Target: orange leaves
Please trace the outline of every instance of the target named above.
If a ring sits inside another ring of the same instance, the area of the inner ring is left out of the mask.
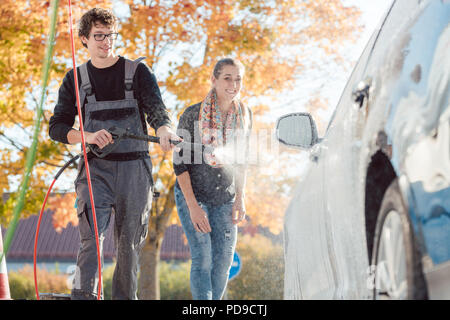
[[[302,31],[303,34],[312,41],[316,41],[318,45],[324,48],[329,53],[334,53],[337,51],[333,47],[345,40],[353,39],[357,33],[362,28],[356,23],[360,13],[359,10],[354,7],[345,7],[341,0],[320,0],[316,1],[302,1],[300,5],[301,9],[308,14],[304,17],[308,24]],[[332,45],[327,45],[322,41],[326,39]]]
[[[61,232],[63,228],[66,228],[68,223],[72,223],[73,227],[78,225],[78,220],[75,207],[74,209],[76,198],[75,193],[66,193],[63,195],[56,195],[49,197],[48,203],[48,207],[54,211],[52,219],[53,223],[53,226],[57,232]]]
[[[22,0],[14,1],[6,0],[1,2],[0,7],[0,55],[2,63],[0,71],[2,75],[6,74],[10,76],[17,72],[30,70],[32,66],[27,66],[27,59],[32,58],[32,53],[39,54],[39,51],[32,51],[37,49],[36,43],[40,41],[44,38],[43,32],[45,23],[42,19],[42,15],[47,11],[41,5],[34,8],[30,8],[27,1]],[[32,74],[22,76],[31,76]]]

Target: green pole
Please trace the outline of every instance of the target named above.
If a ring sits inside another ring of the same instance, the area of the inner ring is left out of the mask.
[[[43,106],[45,99],[51,62],[53,53],[58,5],[60,0],[53,0],[51,7],[51,21],[49,37],[46,47],[46,51],[42,74],[42,92],[40,102],[36,114],[32,144],[27,152],[26,159],[25,171],[22,182],[20,186],[18,201],[13,212],[13,217],[8,228],[5,238],[4,249],[0,257],[0,262],[7,253],[16,229],[20,214],[24,206],[25,195],[28,188],[29,180],[34,163],[36,158],[36,154],[39,134],[40,132],[41,120],[43,112]]]

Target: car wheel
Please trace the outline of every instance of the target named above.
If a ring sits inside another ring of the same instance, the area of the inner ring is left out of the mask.
[[[422,271],[420,252],[416,243],[407,209],[400,192],[397,179],[395,179],[390,185],[386,191],[380,208],[375,231],[373,252],[372,257],[372,266],[375,266],[373,299],[427,299],[427,293],[426,286]]]

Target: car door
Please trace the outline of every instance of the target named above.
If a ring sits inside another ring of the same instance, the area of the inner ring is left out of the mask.
[[[335,278],[334,299],[354,299],[364,297],[369,297],[370,293],[366,285],[366,280],[368,276],[368,260],[365,235],[364,200],[361,196],[358,171],[358,165],[362,132],[366,115],[365,90],[370,89],[370,78],[365,76],[365,68],[371,55],[374,44],[377,38],[378,31],[375,31],[366,46],[342,94],[321,146],[317,156],[323,163],[323,184],[324,212],[328,241],[328,254]]]
[[[295,188],[294,195],[286,212],[284,230],[285,266],[285,278],[284,295],[285,299],[333,299],[335,280],[333,269],[329,257],[329,239],[326,228],[326,219],[324,213],[323,184],[323,161],[310,161],[306,175]]]

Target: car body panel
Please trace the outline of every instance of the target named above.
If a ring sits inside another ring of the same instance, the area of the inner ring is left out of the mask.
[[[449,106],[450,84],[450,2],[441,0],[419,1],[399,0],[393,2],[388,15],[371,38],[349,80],[322,140],[310,150],[313,160],[306,175],[296,188],[285,218],[286,257],[285,298],[354,299],[371,298],[370,275],[365,223],[366,180],[369,165],[374,154],[381,151],[390,162],[398,179],[423,259],[424,273],[427,279],[430,298],[447,297],[450,291],[450,276],[448,264],[450,260],[450,110]],[[362,81],[369,86],[368,97],[362,104],[353,102],[352,90]],[[436,288],[437,279],[447,284],[447,290]]]
[[[320,200],[321,191],[316,188],[303,188],[295,193],[296,195],[290,205],[288,211],[291,216],[288,218],[289,224],[284,225],[285,237],[285,249],[286,263],[293,267],[287,270],[290,281],[289,286],[285,286],[286,295],[294,299],[332,299],[334,294],[335,278],[334,273],[329,254],[330,248],[326,218],[323,213],[322,203]],[[310,165],[318,168],[310,168],[308,180],[317,181],[323,179],[322,170],[316,162],[311,162]],[[300,233],[298,226],[304,226]],[[301,259],[304,254],[309,259]],[[298,255],[297,252],[302,252],[302,255]],[[305,211],[303,207],[309,208]],[[302,207],[298,207],[301,202]]]

